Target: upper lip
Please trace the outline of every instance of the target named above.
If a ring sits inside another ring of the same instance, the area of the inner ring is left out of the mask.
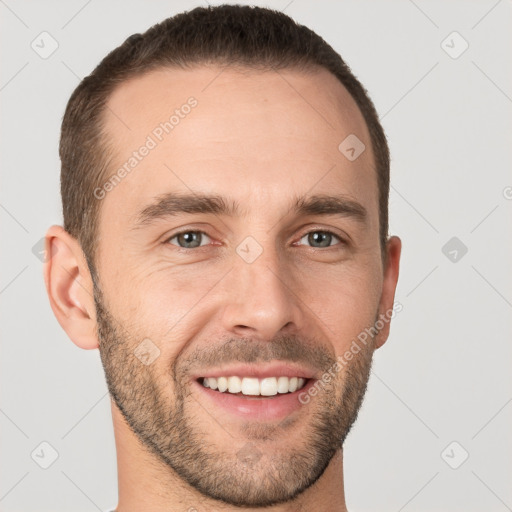
[[[204,377],[227,377],[231,376],[248,377],[255,377],[261,379],[268,377],[279,377],[283,376],[290,377],[301,377],[307,379],[315,378],[315,372],[307,367],[292,363],[277,361],[265,364],[236,364],[228,365],[213,369],[206,369],[200,373],[196,373],[193,377],[194,380]]]

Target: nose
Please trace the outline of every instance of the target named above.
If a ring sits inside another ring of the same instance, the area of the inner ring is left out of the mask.
[[[302,329],[303,317],[300,299],[295,293],[292,273],[279,260],[279,256],[273,251],[266,250],[255,262],[249,263],[236,256],[234,267],[225,283],[226,301],[222,319],[224,329],[238,336],[252,336],[266,340],[270,340],[278,334],[288,334]]]

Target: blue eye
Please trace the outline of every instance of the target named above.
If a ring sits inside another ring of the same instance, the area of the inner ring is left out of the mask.
[[[338,236],[331,232],[327,231],[318,230],[316,231],[312,231],[303,236],[300,241],[302,242],[305,238],[312,247],[318,248],[322,248],[329,247],[336,244],[330,244],[335,238],[338,242],[342,241]]]
[[[204,245],[200,242],[204,241],[204,238],[210,240],[208,236],[204,232],[198,231],[184,231],[186,232],[179,233],[175,235],[167,241],[173,245],[176,245],[182,248],[192,249]],[[176,239],[178,243],[174,243],[171,241]]]
[[[210,237],[205,233],[201,231],[193,231],[191,230],[178,233],[169,238],[167,242],[178,247],[188,249],[194,249],[206,245],[211,242]],[[306,243],[315,248],[325,248],[330,247],[344,241],[333,233],[325,230],[316,230],[306,234],[300,239],[300,243]]]

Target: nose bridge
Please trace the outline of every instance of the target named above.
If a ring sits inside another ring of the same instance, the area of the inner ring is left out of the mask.
[[[237,247],[233,263],[234,267],[229,280],[227,295],[227,303],[224,312],[224,328],[240,335],[253,335],[266,339],[271,339],[283,329],[299,329],[301,325],[301,312],[298,300],[292,290],[293,285],[290,281],[290,273],[285,271],[283,261],[273,243],[267,239],[265,247],[249,237]]]

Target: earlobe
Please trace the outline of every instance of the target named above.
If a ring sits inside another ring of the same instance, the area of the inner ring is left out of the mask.
[[[375,338],[375,349],[380,348],[386,341],[389,336],[390,329],[391,315],[393,311],[395,294],[399,273],[399,267],[401,251],[401,240],[396,236],[391,236],[386,245],[386,261],[384,269],[382,294],[379,309],[379,317],[384,325]]]
[[[60,226],[54,225],[49,228],[46,234],[46,254],[44,266],[44,279],[51,307],[59,323],[74,343],[82,349],[93,349],[99,346],[96,334],[95,306],[93,296],[92,279],[79,242]]]

